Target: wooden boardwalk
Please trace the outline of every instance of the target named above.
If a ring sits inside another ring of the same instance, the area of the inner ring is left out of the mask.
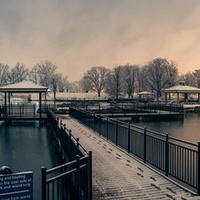
[[[92,151],[93,159],[93,199],[96,200],[147,200],[155,199],[182,200],[195,200],[200,199],[200,197],[193,194],[185,190],[154,171],[145,165],[129,155],[127,153],[113,145],[109,142],[78,122],[78,121],[68,116],[60,116],[64,125],[66,123],[66,127],[71,130],[73,135],[80,140],[81,146],[82,144],[87,151]]]

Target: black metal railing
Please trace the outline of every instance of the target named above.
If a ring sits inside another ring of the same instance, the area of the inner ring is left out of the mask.
[[[74,138],[70,130],[67,129],[65,124],[63,124],[61,120],[49,109],[47,113],[50,129],[55,139],[58,148],[61,154],[64,161],[64,164],[51,169],[48,169],[44,167],[41,168],[42,174],[42,200],[54,200],[73,199],[77,200],[81,199],[86,200],[92,200],[92,152],[87,152],[79,142],[79,138]]]
[[[125,113],[123,114],[132,113],[161,113],[164,111],[170,114],[175,113],[183,113],[184,109],[182,104],[175,104],[157,103],[152,102],[148,103],[137,102],[133,102],[131,103],[117,103],[113,105],[112,104],[108,105],[110,104],[104,105],[106,104],[101,105],[100,103],[98,104],[93,105],[91,104],[81,108],[86,108],[84,109],[89,110],[96,113],[103,114],[110,113],[108,114],[121,113]]]
[[[10,118],[24,119],[25,118],[40,118],[38,117],[46,118],[46,108],[47,108],[45,104],[44,103],[41,107],[41,117],[40,114],[39,105],[30,103],[17,103],[15,104],[11,104],[5,107],[6,106],[1,105],[0,108],[0,116],[2,119],[7,118],[9,119]]]
[[[200,172],[200,143],[196,144],[171,137],[167,134],[163,134],[127,123],[121,121],[108,118],[104,118],[100,115],[95,114],[84,110],[79,110],[76,108],[70,108],[69,111],[70,115],[89,127],[115,144],[125,150],[129,153],[136,156],[145,163],[152,166],[157,170],[165,175],[197,193],[200,194],[200,180],[199,176]]]

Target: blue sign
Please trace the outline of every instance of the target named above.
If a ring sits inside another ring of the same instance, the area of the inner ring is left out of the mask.
[[[18,173],[6,175],[0,175],[0,199],[3,200],[33,200],[33,173],[31,172],[21,172],[23,173]]]

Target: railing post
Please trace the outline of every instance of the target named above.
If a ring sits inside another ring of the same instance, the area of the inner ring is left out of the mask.
[[[197,188],[198,186],[197,190],[198,188],[198,195],[200,195],[200,142],[198,142],[198,162],[197,160],[198,164],[198,170],[197,168],[198,172],[197,175],[198,179],[197,182],[198,180],[197,184],[198,184]]]
[[[96,117],[94,113],[93,118],[94,123],[93,130],[94,131],[95,131],[95,127]]]
[[[130,152],[130,121],[128,124],[128,145],[127,150],[129,154]]]
[[[77,142],[76,145],[78,149],[79,147],[79,138],[77,138],[76,141]]]
[[[166,137],[165,148],[165,175],[168,176],[169,172],[169,143],[168,139],[169,141],[168,134],[169,133],[166,133]]]
[[[116,147],[118,144],[118,120],[116,120]]]
[[[172,105],[170,103],[170,114],[172,114]]]
[[[92,151],[89,151],[89,200],[92,200]]]
[[[67,127],[66,129],[66,124],[64,124],[63,127],[64,127],[64,131],[66,131]]]
[[[46,170],[48,170],[44,167],[41,168],[42,183],[42,200],[46,200]]]
[[[98,131],[100,136],[101,134],[101,118],[98,118],[98,124],[99,130]]]
[[[80,196],[80,156],[78,155],[76,156],[77,162],[76,164],[77,166],[76,181],[76,200],[80,200],[81,199]]]
[[[22,107],[20,105],[20,119],[22,116]],[[10,115],[10,111],[9,109],[9,113]]]
[[[70,129],[69,132],[69,136],[71,139],[72,134]]]
[[[146,138],[146,134],[147,130],[145,126],[144,131],[144,151],[143,160],[145,164],[146,162],[146,144],[147,146]]]
[[[59,126],[59,117],[57,117],[56,120],[56,125]]]
[[[106,138],[108,141],[108,135],[109,131],[108,126],[109,121],[108,123],[109,118],[107,116],[107,120],[106,123],[107,121],[106,126]]]
[[[60,121],[60,124],[59,125],[61,129],[63,123],[62,122],[62,118]]]

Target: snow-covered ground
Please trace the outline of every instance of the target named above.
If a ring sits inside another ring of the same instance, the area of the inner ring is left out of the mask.
[[[99,96],[98,98],[97,93],[91,92],[87,92],[89,93],[56,93],[56,98],[59,99],[65,99],[69,98],[80,99],[86,98],[84,99],[99,99],[106,98],[106,95],[104,94],[102,94],[100,98]],[[53,93],[52,92],[50,93],[47,94],[47,99],[53,99]]]
[[[56,95],[56,99],[60,100],[71,99],[103,99],[107,98],[106,94],[101,93],[101,97],[99,97],[98,98],[97,93],[93,92],[83,93],[63,93],[57,92]],[[27,100],[30,95],[32,101],[33,99],[34,101],[39,99],[39,94],[37,93],[25,93],[21,94],[15,93],[11,95],[11,102],[22,102],[27,101]],[[52,100],[54,99],[54,95],[53,92],[48,92],[46,98],[48,100]],[[4,94],[0,94],[0,101],[3,102],[4,102]],[[42,93],[42,99],[45,99],[45,97]]]

